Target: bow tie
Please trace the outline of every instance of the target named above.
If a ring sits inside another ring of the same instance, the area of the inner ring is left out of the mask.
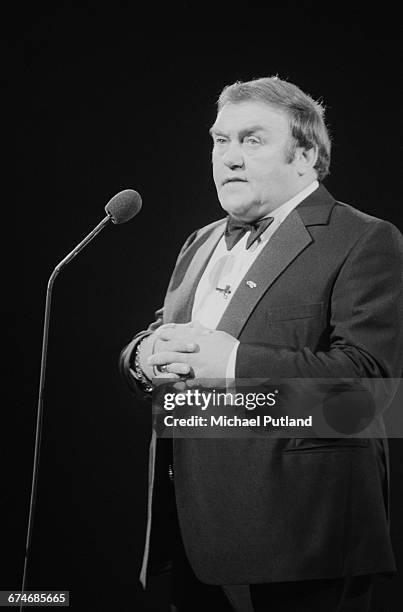
[[[260,236],[275,219],[272,217],[264,218],[250,223],[239,221],[229,215],[224,235],[228,251],[231,250],[240,239],[248,232],[251,231],[246,244],[246,249],[248,249]]]

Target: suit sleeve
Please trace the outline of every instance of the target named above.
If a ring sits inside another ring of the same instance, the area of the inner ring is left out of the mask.
[[[260,344],[241,343],[238,349],[236,367],[236,378],[364,378],[401,377],[403,365],[403,295],[402,291],[403,249],[402,235],[394,226],[386,222],[378,221],[369,226],[350,251],[339,272],[333,287],[330,308],[330,344],[328,350],[315,352],[306,347],[296,349]]]
[[[122,376],[134,393],[144,398],[145,394],[141,387],[132,373],[132,362],[136,348],[140,341],[145,337],[155,332],[164,322],[163,306],[155,312],[155,319],[153,323],[151,323],[147,329],[136,333],[132,339],[125,347],[122,351],[119,358],[119,369]],[[184,244],[178,256],[176,263],[177,264],[180,258],[196,237],[197,232],[193,232],[188,238]]]
[[[119,358],[119,369],[122,376],[129,386],[129,387],[136,395],[140,394],[143,398],[146,395],[142,389],[142,388],[132,373],[132,362],[137,346],[142,339],[151,334],[163,324],[163,308],[160,309],[155,312],[155,320],[147,329],[136,334],[132,339],[125,347],[122,351]]]

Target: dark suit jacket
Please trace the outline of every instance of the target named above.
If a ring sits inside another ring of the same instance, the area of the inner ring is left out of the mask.
[[[311,579],[394,571],[394,560],[389,536],[387,504],[387,453],[385,441],[370,439],[246,439],[183,439],[174,441],[175,494],[181,531],[189,560],[200,581],[215,584],[240,584]],[[240,342],[236,363],[237,378],[361,378],[400,378],[403,364],[402,299],[403,242],[401,234],[392,224],[369,216],[345,204],[335,201],[322,185],[288,216],[244,277],[217,328],[236,336]],[[185,242],[173,273],[164,305],[150,331],[163,322],[189,322],[195,290],[209,258],[222,235],[225,223],[223,219],[196,232]],[[123,350],[121,363],[130,383],[129,359],[140,334]],[[153,487],[155,437],[152,444],[150,482]],[[383,405],[388,404],[394,385],[386,390]],[[383,432],[380,417],[375,418],[377,431]],[[257,285],[252,291],[245,280],[253,280]]]

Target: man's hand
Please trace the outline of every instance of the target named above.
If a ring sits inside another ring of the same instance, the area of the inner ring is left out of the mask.
[[[199,350],[198,344],[194,341],[194,331],[190,324],[167,324],[160,327],[143,341],[140,350],[140,365],[142,370],[149,379],[156,378],[177,378],[191,374],[191,367],[183,360],[187,353]],[[159,353],[160,351],[169,352],[171,359],[159,363],[165,366],[164,371],[159,371],[159,368],[152,366],[157,364],[149,363],[149,357],[155,353]],[[169,330],[175,330],[172,338]],[[176,361],[173,357],[177,356]]]
[[[189,374],[198,379],[225,379],[227,366],[230,355],[237,341],[234,337],[225,332],[209,329],[196,322],[186,324],[171,324],[158,329],[159,334],[155,344],[153,354],[149,356],[147,360],[149,365],[158,367],[165,366],[165,372],[183,375]]]

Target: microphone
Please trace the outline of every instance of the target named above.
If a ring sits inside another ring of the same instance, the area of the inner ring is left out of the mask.
[[[56,266],[50,276],[48,281],[46,295],[43,331],[40,376],[38,396],[33,465],[28,522],[21,593],[24,594],[26,584],[29,556],[31,547],[34,513],[36,501],[42,428],[44,395],[48,340],[52,293],[53,285],[58,274],[103,228],[111,222],[115,224],[121,224],[128,221],[138,214],[142,206],[142,200],[140,195],[136,190],[126,189],[113,196],[105,206],[106,217],[62,260]],[[20,612],[24,608],[21,598]]]
[[[125,223],[138,214],[142,206],[142,199],[140,195],[137,191],[131,189],[127,189],[118,193],[110,199],[105,208],[105,210],[115,225],[116,224]]]
[[[48,292],[49,290],[49,285],[53,285],[55,279],[61,270],[66,265],[111,221],[115,224],[121,224],[126,222],[138,214],[142,206],[142,200],[140,195],[136,190],[127,189],[118,193],[109,200],[105,207],[107,215],[67,256],[56,266],[48,282]]]

